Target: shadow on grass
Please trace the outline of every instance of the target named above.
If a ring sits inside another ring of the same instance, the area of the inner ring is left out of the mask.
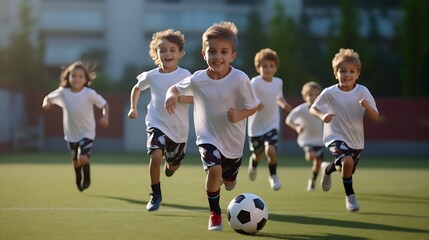
[[[303,235],[283,234],[275,234],[263,233],[259,233],[255,236],[259,237],[263,237],[275,239],[297,240],[345,240],[343,239],[352,240],[366,240],[367,238],[345,235],[334,234],[320,235],[317,236],[313,235]]]
[[[270,214],[268,218],[272,221],[295,223],[306,225],[313,225],[332,226],[348,228],[352,228],[365,230],[372,229],[376,230],[395,231],[400,232],[421,233],[429,233],[429,230],[424,230],[412,228],[393,226],[381,224],[363,222],[355,221],[350,221],[330,219],[304,216],[288,215]]]
[[[161,205],[162,206],[180,209],[185,210],[190,210],[188,211],[196,210],[201,211],[203,210],[208,211],[208,208],[206,207],[193,206],[177,204],[174,204],[162,202]],[[145,206],[148,202],[149,201],[144,201],[133,199],[121,197],[111,196],[104,196],[96,195],[95,197],[105,198],[110,199],[123,201],[132,204],[142,205]]]
[[[409,204],[422,204],[426,205],[429,204],[429,197],[413,196],[409,196],[393,194],[364,194],[359,198],[369,201],[380,201],[380,200],[384,201]]]

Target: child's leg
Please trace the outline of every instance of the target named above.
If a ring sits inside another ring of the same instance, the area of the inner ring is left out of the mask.
[[[352,178],[352,175],[354,166],[354,162],[352,157],[350,156],[346,156],[342,158],[342,175],[344,188],[347,196],[353,194],[354,194]]]
[[[160,168],[163,158],[163,151],[160,149],[156,149],[151,152],[149,165],[149,169],[150,175],[151,185],[159,184],[160,182]]]
[[[276,175],[277,165],[277,160],[276,147],[273,145],[268,145],[265,149],[265,153],[267,158],[270,175],[270,176],[275,175]]]
[[[79,155],[79,161],[82,167],[83,177],[82,190],[83,190],[87,189],[90,185],[91,181],[90,173],[90,169],[89,156],[87,155]]]
[[[166,144],[165,149],[165,154],[164,152],[165,160],[164,167],[165,175],[168,177],[172,176],[174,173],[180,166],[184,159],[185,155],[186,143],[176,143],[170,140],[168,140],[168,144]]]

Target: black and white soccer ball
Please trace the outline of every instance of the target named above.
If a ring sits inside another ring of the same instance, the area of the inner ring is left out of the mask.
[[[227,210],[227,219],[230,226],[237,232],[243,234],[255,234],[263,229],[268,219],[268,210],[267,206],[263,200],[258,196],[254,194],[250,193],[244,193],[235,197],[229,204]]]

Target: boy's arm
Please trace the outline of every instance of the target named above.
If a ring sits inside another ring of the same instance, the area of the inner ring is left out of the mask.
[[[292,107],[283,97],[278,99],[277,100],[278,105],[288,113],[292,110]]]
[[[130,109],[128,115],[128,116],[130,119],[134,119],[138,117],[138,112],[137,107],[139,98],[141,91],[138,87],[139,86],[134,86],[131,91],[130,98]]]
[[[290,115],[287,116],[289,117],[286,117],[285,121],[286,125],[287,125],[294,130],[299,134],[303,131],[303,127],[298,124],[295,124],[291,119]]]
[[[166,95],[165,106],[166,111],[170,114],[174,114],[175,109],[178,101],[179,95],[179,93],[175,85],[172,85],[167,91]]]
[[[312,106],[310,109],[310,113],[316,117],[320,119],[324,122],[327,123],[331,122],[335,115],[335,114],[324,113],[320,111],[320,110],[315,107]]]
[[[379,114],[375,109],[370,106],[366,100],[366,99],[362,98],[359,102],[361,106],[365,109],[366,114],[371,120],[375,122],[379,120]]]
[[[102,116],[99,121],[100,125],[102,125],[104,127],[108,127],[109,123],[109,105],[106,101],[106,103],[102,108]]]
[[[250,116],[255,113],[255,112],[260,110],[263,108],[263,104],[261,103],[260,103],[254,108],[250,109],[244,109],[241,111],[237,111],[233,108],[230,108],[227,112],[227,116],[229,121],[233,123],[236,123]]]
[[[195,103],[193,101],[193,96],[179,95],[178,98],[178,103],[185,104],[191,104]]]

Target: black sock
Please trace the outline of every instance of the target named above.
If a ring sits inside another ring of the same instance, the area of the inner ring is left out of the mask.
[[[329,175],[333,172],[337,171],[336,170],[334,163],[335,162],[330,162],[328,166],[326,168],[325,173]]]
[[[252,167],[255,168],[258,166],[258,161],[257,161],[252,158],[251,159],[252,163]]]
[[[161,195],[161,192],[160,183],[155,184],[151,185],[152,193],[155,195]]]
[[[76,179],[76,184],[80,190],[82,178],[82,166],[78,166],[80,167],[74,167],[75,171]]]
[[[275,162],[274,164],[270,164],[268,165],[270,174],[270,176],[275,175],[276,175],[277,164]]]
[[[316,180],[319,173],[317,172],[313,172],[313,177],[311,178],[315,181]]]
[[[214,192],[212,192],[206,191],[207,196],[209,204],[209,207],[211,212],[213,211],[220,215],[221,214],[221,210],[219,202],[220,202],[220,188],[218,191]]]
[[[348,196],[352,194],[354,194],[353,185],[352,187],[353,180],[352,182],[352,177],[348,178],[343,178],[343,183],[346,195]]]
[[[84,180],[82,186],[83,190],[84,189],[88,188],[91,182],[90,173],[90,164],[88,163],[84,165],[82,165],[83,175]]]

